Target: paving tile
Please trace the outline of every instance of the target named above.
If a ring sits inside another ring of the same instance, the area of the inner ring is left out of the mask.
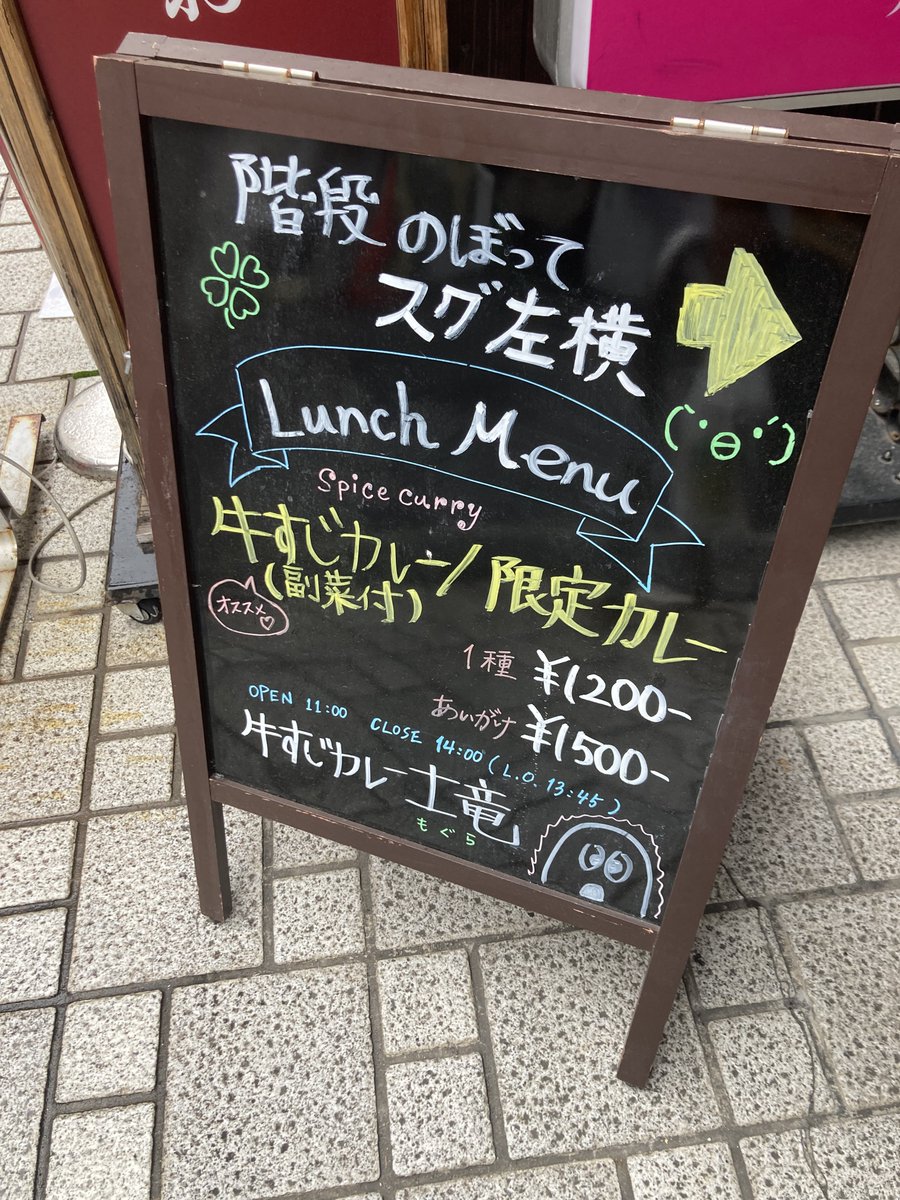
[[[0,350],[0,381],[5,383],[8,379],[15,352],[15,348],[5,348]],[[0,439],[0,445],[2,445],[6,435],[5,428],[2,432],[2,439]]]
[[[22,314],[9,314],[0,317],[0,345],[5,346],[15,346],[18,340],[22,325],[23,319]]]
[[[730,1152],[727,1146],[720,1143],[707,1144],[628,1158],[627,1164],[635,1200],[667,1200],[682,1197],[692,1200],[740,1200],[741,1193]]]
[[[4,686],[0,708],[0,820],[9,821],[77,811],[80,806],[85,752],[94,681],[90,675],[46,681],[35,681]]]
[[[44,1009],[32,1011],[0,1013],[0,1097],[15,1097],[15,1103],[0,1103],[0,1160],[2,1164],[3,1200],[33,1200],[33,1188],[46,1076],[54,1018],[53,1010]]]
[[[47,619],[33,622],[29,634],[22,674],[23,678],[31,678],[54,674],[82,671],[93,671],[96,665],[102,618],[99,612],[55,619]]]
[[[711,1022],[708,1028],[737,1122],[742,1125],[781,1120],[835,1110],[835,1101],[827,1084],[809,1026],[803,1014],[782,1010],[737,1016]]]
[[[743,898],[731,879],[724,863],[718,870],[709,899],[709,904],[732,902]]]
[[[111,606],[106,654],[107,665],[114,666],[151,662],[165,662],[167,658],[167,648],[163,623],[145,624],[131,619],[119,606]]]
[[[818,1166],[829,1181],[829,1195],[847,1200],[870,1200],[874,1197],[887,1197],[896,1189],[900,1156],[900,1116],[893,1114],[827,1126],[812,1131],[811,1138]]]
[[[151,726],[174,724],[174,711],[168,666],[160,666],[111,672],[105,676],[100,717],[100,732],[106,733]]]
[[[45,1200],[139,1200],[149,1200],[154,1111],[152,1103],[87,1112],[59,1115],[54,1119]]]
[[[273,823],[273,866],[278,869],[287,868],[297,868],[335,862],[348,862],[357,860],[357,854],[353,849],[281,823]]]
[[[885,708],[900,707],[900,640],[876,644],[860,645],[854,648],[854,652],[867,682],[878,704]]]
[[[615,1167],[611,1161],[601,1161],[547,1166],[489,1175],[469,1175],[465,1178],[446,1183],[400,1190],[396,1200],[621,1200]]]
[[[808,996],[847,1101],[856,1106],[894,1102],[900,1097],[900,969],[900,893],[884,893],[835,897],[826,900],[785,904],[779,908],[779,917],[793,944]]]
[[[818,578],[825,581],[854,578],[860,576],[888,574],[895,570],[900,554],[900,525],[896,521],[882,524],[862,525],[833,530],[826,543],[818,569]]]
[[[869,880],[891,879],[900,876],[900,794],[882,799],[838,806],[839,817],[864,879]]]
[[[896,1195],[897,1163],[900,1158],[900,1118],[892,1115],[826,1124],[805,1134],[795,1131],[743,1140],[740,1145],[752,1185],[755,1200],[817,1200],[825,1196],[840,1200],[872,1200],[876,1197],[890,1198]]]
[[[274,954],[277,962],[299,961],[304,959],[335,957],[362,952],[365,947],[363,932],[359,874],[355,868],[338,871],[305,875],[275,881],[273,895]]]
[[[42,911],[0,917],[0,1004],[54,996],[59,988],[60,965],[66,921],[66,909],[55,908]]]
[[[384,1035],[384,1048],[389,1055],[447,1045],[458,1045],[478,1038],[468,956],[462,949],[447,952],[379,961],[377,969]]]
[[[394,1064],[385,1068],[394,1172],[399,1176],[490,1163],[495,1158],[481,1055],[474,1054],[461,1057]]]
[[[27,322],[16,372],[17,380],[44,378],[94,370],[95,366],[91,353],[85,342],[76,321],[72,318],[40,319],[32,315]]]
[[[76,827],[74,822],[59,822],[50,824],[0,830],[0,861],[2,868],[0,875],[0,908],[68,898],[71,886],[71,869]]]
[[[58,1101],[76,1101],[90,1098],[151,1091],[155,1087],[161,992],[152,991],[72,1003],[67,1007],[56,1095]]]
[[[849,794],[900,786],[900,764],[897,760],[879,721],[870,719],[858,721],[847,721],[836,724],[808,726],[804,732],[826,788],[833,794]]]
[[[724,857],[735,885],[746,895],[759,896],[854,881],[856,875],[843,850],[836,827],[823,800],[796,731],[790,728],[768,730],[764,735]]]
[[[110,538],[113,500],[110,482],[93,480],[76,474],[60,463],[53,463],[42,472],[43,481],[53,493],[67,515],[89,500],[94,502],[71,521],[85,553],[107,552]],[[59,522],[59,514],[44,495],[35,498],[25,517],[15,519],[12,523],[17,537],[20,559],[26,558],[38,544]],[[72,542],[65,530],[61,529],[47,544],[46,555],[67,556],[72,554]]]
[[[166,802],[173,798],[173,771],[174,737],[171,733],[103,742],[96,745],[91,786],[91,808],[101,809]]]
[[[7,683],[13,678],[17,662],[26,620],[30,590],[30,585],[23,570],[20,566],[13,581],[12,589],[5,616],[0,623],[0,683]]]
[[[817,595],[811,592],[771,711],[771,720],[781,720],[866,709],[867,701],[830,625]]]
[[[78,591],[61,594],[39,588],[35,589],[35,613],[41,616],[89,608],[100,608],[105,602],[105,587],[107,567],[106,555],[96,555],[86,559],[86,578]],[[80,577],[77,558],[67,557],[42,561],[38,579],[58,587],[73,587]]]
[[[720,1121],[696,1031],[684,995],[679,992],[648,1088],[634,1089],[618,1081],[614,1076],[648,958],[640,951],[585,932],[548,935],[480,947],[487,1004],[509,1148],[513,1158],[594,1150],[611,1145],[716,1128]]]
[[[41,240],[34,227],[29,224],[12,225],[0,224],[0,252],[39,249],[41,245]]]
[[[219,1196],[270,1196],[364,1183],[378,1178],[379,1166],[366,971],[363,963],[217,982],[175,990],[170,1030],[162,1200],[209,1200],[215,1186]]]
[[[900,597],[896,583],[891,580],[870,580],[865,582],[847,582],[830,584],[825,589],[825,593],[849,639],[888,638],[896,636],[898,631],[898,601]],[[900,564],[900,558],[895,558],[893,563],[895,570]],[[900,538],[895,551],[900,556]],[[890,569],[891,564],[886,562],[883,569]]]
[[[702,1005],[709,1008],[749,1004],[779,999],[792,990],[768,917],[761,909],[741,909],[705,915],[699,927],[691,962]]]
[[[31,383],[8,383],[0,386],[0,441],[4,440],[10,419],[18,415],[41,413],[45,417],[39,437],[37,459],[41,463],[54,456],[53,426],[65,404],[68,387],[67,381],[62,379]],[[31,493],[30,508],[35,509],[44,503],[37,489],[33,488]],[[25,554],[18,534],[22,526],[17,521],[16,526],[20,558]],[[58,543],[54,541],[52,545],[56,549]],[[48,527],[55,522],[48,521]]]
[[[226,817],[235,912],[220,926],[200,915],[186,813],[183,809],[153,809],[92,819],[88,830],[69,987],[74,991],[258,965],[262,958],[260,835],[259,819],[230,809]]]
[[[49,261],[43,251],[24,251],[0,255],[0,311],[8,313],[18,313],[39,308],[50,282],[52,273]]]
[[[383,949],[398,948],[494,933],[513,933],[552,927],[557,924],[548,918],[530,915],[524,910],[383,860],[372,859],[370,863],[377,945]]]
[[[817,1164],[810,1131],[790,1131],[782,1134],[744,1139],[739,1143],[753,1189],[754,1200],[816,1200],[833,1195],[829,1181],[827,1191],[823,1191],[820,1182],[821,1174]],[[846,1195],[840,1200],[851,1200]]]
[[[22,201],[17,198],[4,198],[0,215],[0,224],[9,225],[30,224],[30,217],[27,209]]]

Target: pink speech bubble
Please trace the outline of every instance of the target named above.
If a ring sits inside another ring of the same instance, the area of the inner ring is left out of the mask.
[[[279,605],[258,593],[254,579],[251,575],[243,582],[233,579],[224,579],[213,584],[208,593],[208,608],[214,618],[223,628],[240,635],[257,637],[278,636],[286,632],[289,626],[288,616]]]

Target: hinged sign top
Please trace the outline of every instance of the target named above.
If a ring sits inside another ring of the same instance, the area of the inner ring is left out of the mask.
[[[690,943],[827,528],[893,309],[863,332],[855,397],[842,395],[853,340],[853,282],[889,153],[882,146],[846,147],[838,202],[815,179],[833,149],[802,118],[797,145],[717,139],[701,112],[612,114],[555,110],[553,90],[499,86],[472,98],[458,82],[438,96],[432,77],[356,68],[300,59],[246,75],[167,62],[106,61],[101,77],[167,629],[205,910],[223,913],[220,803],[238,803],[645,946]],[[237,49],[215,60],[252,61]],[[723,155],[739,173],[723,181]]]

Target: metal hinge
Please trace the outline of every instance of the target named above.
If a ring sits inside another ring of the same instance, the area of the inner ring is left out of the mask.
[[[670,122],[674,129],[711,134],[724,137],[739,138],[757,138],[783,140],[789,136],[787,128],[730,122],[706,118],[695,118],[674,116]]]
[[[235,60],[223,60],[222,65],[223,69],[265,78],[272,78],[298,80],[312,82],[318,79],[317,72],[273,65],[249,63]]]

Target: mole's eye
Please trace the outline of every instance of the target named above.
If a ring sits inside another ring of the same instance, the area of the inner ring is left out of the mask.
[[[607,858],[604,870],[604,874],[610,882],[621,883],[627,880],[633,872],[633,860],[621,851],[615,851]]]
[[[596,870],[602,867],[606,858],[606,853],[603,847],[597,844],[592,845],[588,844],[582,848],[579,857],[579,864],[583,871]]]

